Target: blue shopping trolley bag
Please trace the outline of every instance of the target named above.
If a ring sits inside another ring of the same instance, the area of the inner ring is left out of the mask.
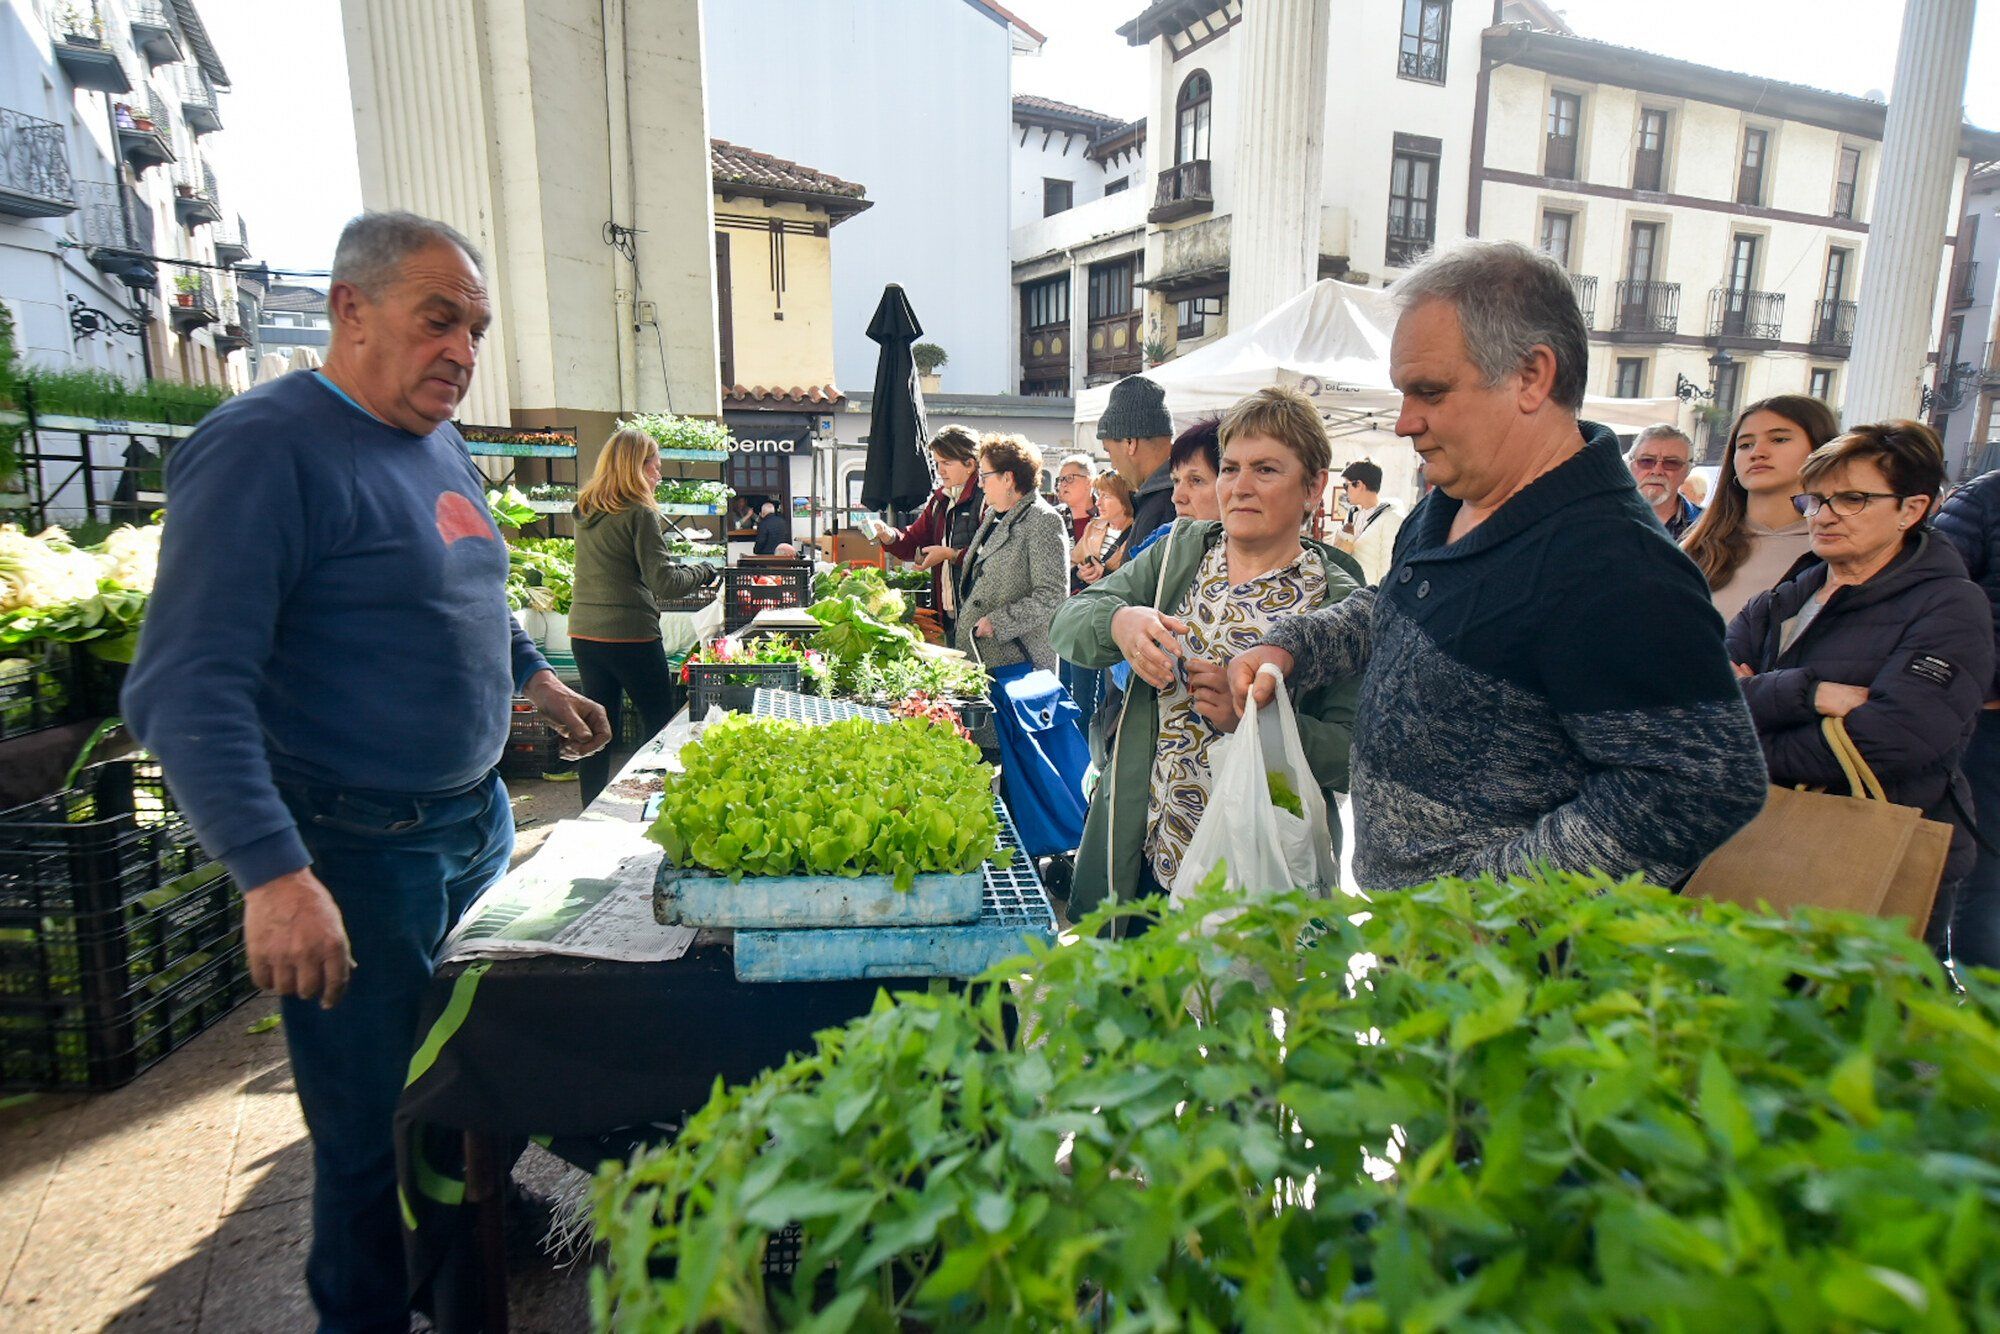
[[[1036,858],[1071,853],[1080,843],[1087,807],[1085,786],[1091,761],[1088,747],[1079,725],[1080,710],[1055,673],[1026,662],[989,669],[992,679],[990,696],[994,709],[994,731],[1002,759],[1001,792],[1014,819],[1026,853]]]

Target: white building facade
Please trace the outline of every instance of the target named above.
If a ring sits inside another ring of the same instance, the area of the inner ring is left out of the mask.
[[[930,341],[946,349],[945,390],[991,395],[1009,389],[1011,360],[1006,322],[996,316],[1008,303],[1009,152],[1006,123],[1013,53],[1038,47],[1042,38],[1001,6],[976,0],[733,0],[705,8],[709,122],[713,135],[865,184],[876,206],[844,227],[834,290],[836,372],[843,389],[872,385],[878,351],[865,329],[887,283],[901,283]]]
[[[1704,456],[1714,462],[1727,421],[1745,404],[1776,393],[1805,393],[1841,407],[1886,112],[1879,102],[1718,70],[1518,24],[1488,30],[1466,231],[1540,244],[1571,270],[1593,339],[1590,392],[1634,399],[1684,392],[1702,405]],[[1967,128],[1954,181],[1953,217],[1974,161],[2000,157],[2000,136]],[[1938,238],[1937,325],[1943,329],[1955,240]]]
[[[1956,230],[1957,246],[1947,297],[1947,308],[1932,380],[1933,421],[1940,429],[1948,459],[1959,461],[1952,475],[1963,478],[2000,467],[2000,298],[2000,189],[2000,166],[1989,166],[1973,174],[1966,189],[1966,203]]]
[[[230,265],[248,258],[241,222],[226,213],[203,143],[222,128],[218,94],[230,81],[191,0],[14,0],[0,24],[0,292],[14,318],[17,344],[25,361],[53,369],[97,369],[134,383],[147,377],[244,388],[249,372],[242,351],[250,342]]]
[[[1373,285],[1390,283],[1432,249],[1472,235],[1545,247],[1569,268],[1592,338],[1591,393],[1638,399],[1685,392],[1684,427],[1728,417],[1740,405],[1777,392],[1813,393],[1839,408],[1869,225],[1869,198],[1885,120],[1883,103],[1717,70],[1576,37],[1545,5],[1517,0],[1495,7],[1480,0],[1367,0],[1335,10],[1328,29],[1317,274]],[[1172,356],[1229,329],[1230,237],[1246,136],[1282,132],[1243,122],[1244,0],[1160,0],[1117,30],[1149,51],[1153,72],[1141,219],[1105,198],[1017,228],[1012,251],[1021,312],[1015,366],[1027,393],[1060,383],[1050,333],[1066,325],[1073,351],[1070,386],[1100,382],[1088,365],[1089,314],[1036,295],[1064,267],[1073,293],[1084,290],[1076,257],[1087,250],[1137,250],[1138,318],[1156,351]],[[1955,178],[1953,217],[1973,163],[2000,158],[2000,136],[1967,127]],[[1952,335],[1946,313],[1955,239],[1939,238],[1939,339]],[[1035,184],[1016,180],[1017,209]]]

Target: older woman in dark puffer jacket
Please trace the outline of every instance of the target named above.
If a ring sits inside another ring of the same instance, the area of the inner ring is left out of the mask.
[[[1896,421],[1855,428],[1814,451],[1802,469],[1799,508],[1809,519],[1814,560],[1748,604],[1729,626],[1728,640],[1774,783],[1846,789],[1844,776],[1820,729],[1823,717],[1842,717],[1854,742],[1893,800],[1955,827],[1953,842],[1928,934],[1934,946],[1947,951],[1957,887],[1973,868],[1975,844],[1959,809],[1970,807],[1960,764],[1994,673],[1994,626],[1985,594],[1967,578],[1963,561],[1926,523],[1943,485],[1944,465],[1938,437],[1920,422]]]

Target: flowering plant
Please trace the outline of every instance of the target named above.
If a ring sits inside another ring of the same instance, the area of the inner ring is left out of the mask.
[[[573,447],[577,444],[575,432],[565,430],[497,428],[459,425],[459,430],[462,438],[469,442],[500,444],[563,446]]]
[[[778,635],[762,635],[750,640],[738,636],[723,636],[699,648],[690,654],[682,670],[682,683],[690,682],[692,666],[706,664],[770,664],[797,663],[802,666],[802,682],[816,693],[823,693],[831,677],[825,656],[788,636]],[[730,684],[756,684],[756,676],[748,673],[730,678]]]

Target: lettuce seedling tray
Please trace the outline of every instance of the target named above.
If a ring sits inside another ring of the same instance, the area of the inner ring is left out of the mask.
[[[742,982],[828,981],[896,977],[972,978],[1002,960],[1027,952],[1029,940],[1053,941],[1057,930],[1053,910],[1003,801],[996,798],[1000,847],[1013,853],[1006,866],[990,861],[983,866],[978,920],[959,925],[898,926],[894,925],[791,929],[738,929],[733,947],[735,977]],[[756,714],[816,723],[857,716],[888,720],[886,711],[780,691],[758,690]]]
[[[702,869],[677,867],[663,861],[654,884],[654,915],[664,925],[742,928],[850,927],[961,924],[976,922],[981,912],[983,880],[982,873],[917,875],[909,891],[897,891],[889,875],[846,877],[828,875],[746,876],[737,881]]]

